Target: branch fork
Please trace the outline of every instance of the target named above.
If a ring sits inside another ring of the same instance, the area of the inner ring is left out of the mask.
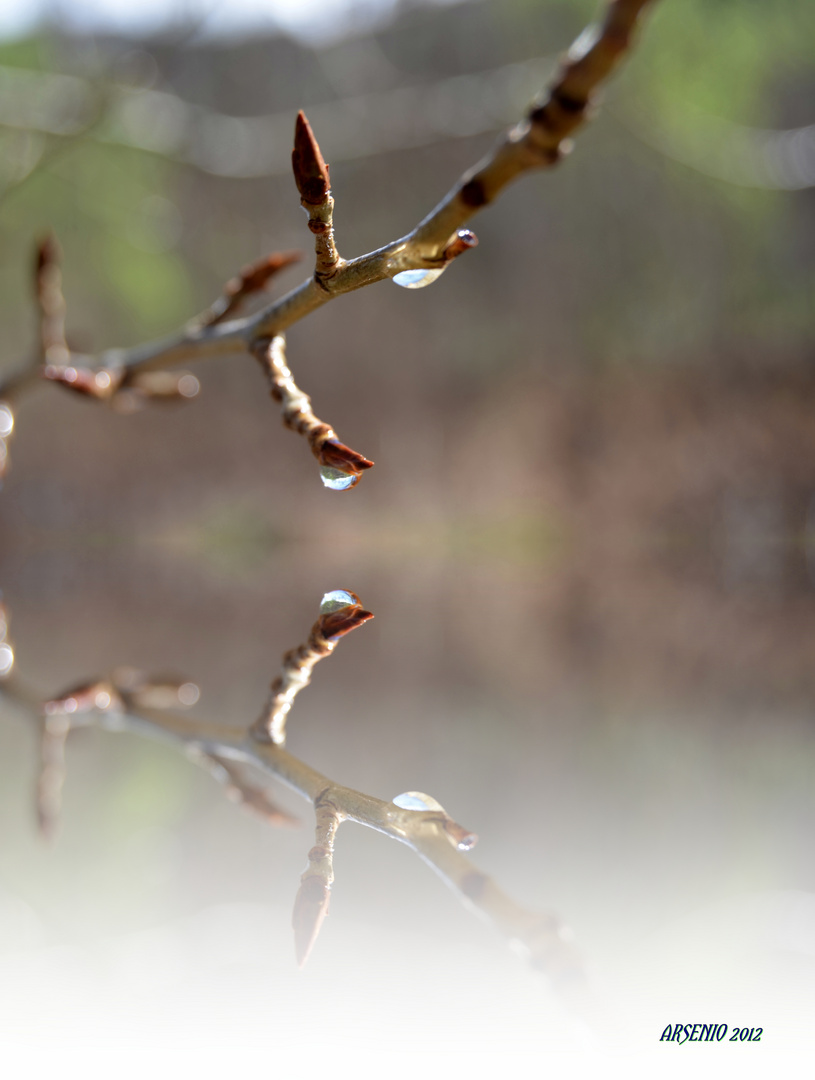
[[[95,724],[113,731],[130,731],[169,739],[193,761],[207,769],[224,786],[227,796],[264,817],[269,824],[291,826],[295,820],[268,798],[268,783],[275,778],[311,802],[315,813],[315,834],[294,904],[293,924],[297,962],[302,966],[308,958],[327,914],[334,880],[333,859],[337,829],[345,821],[360,823],[408,846],[444,879],[464,904],[490,922],[511,942],[523,944],[534,966],[544,971],[557,988],[571,993],[584,984],[581,961],[570,942],[567,929],[555,915],[530,912],[510,899],[490,877],[473,866],[467,855],[477,837],[457,823],[431,795],[409,791],[389,802],[338,784],[289,753],[281,743],[268,738],[265,724],[245,728],[231,724],[212,724],[178,712],[198,700],[195,685],[166,677],[150,679],[133,669],[117,669],[109,678],[82,683],[46,702],[12,678],[0,682],[0,692],[33,715],[41,735],[41,761],[37,792],[37,812],[42,832],[52,838],[56,831],[64,772],[65,739],[73,728]],[[340,638],[372,617],[353,593],[337,590],[324,596],[319,618],[306,643],[284,655],[282,675],[273,684],[272,703],[289,689],[300,690],[318,659],[329,654]],[[0,604],[0,628],[7,628],[8,618]]]
[[[588,28],[571,47],[548,89],[487,156],[464,174],[435,208],[409,234],[369,253],[349,260],[341,258],[335,240],[330,172],[304,113],[296,117],[292,163],[295,181],[315,244],[314,274],[299,286],[253,314],[236,318],[246,300],[265,289],[273,275],[296,260],[293,252],[272,255],[248,267],[228,283],[223,294],[201,317],[170,338],[131,349],[111,349],[94,358],[71,355],[64,337],[64,311],[55,243],[49,240],[39,246],[36,291],[40,310],[40,356],[17,375],[0,383],[0,399],[8,399],[37,383],[46,364],[45,379],[129,412],[147,400],[192,397],[199,387],[192,375],[181,375],[175,385],[156,370],[198,359],[247,351],[259,358],[272,379],[273,393],[284,405],[284,422],[306,435],[322,467],[339,471],[352,480],[327,485],[342,491],[354,486],[372,462],[341,444],[330,427],[315,419],[306,396],[293,385],[284,385],[291,375],[275,374],[266,355],[268,343],[280,337],[290,327],[333,298],[388,278],[413,289],[433,283],[453,260],[478,243],[466,224],[510,183],[525,172],[554,165],[571,149],[571,136],[590,116],[600,84],[608,78],[630,45],[639,16],[650,0],[609,0],[603,21]],[[303,407],[294,409],[298,397]]]

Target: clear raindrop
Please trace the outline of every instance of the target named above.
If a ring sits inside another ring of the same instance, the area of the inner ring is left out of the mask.
[[[320,605],[320,614],[327,614],[348,606],[354,606],[358,604],[358,600],[350,593],[344,590],[333,590],[323,595]]]
[[[438,269],[416,269],[403,271],[395,275],[392,280],[396,284],[402,287],[412,289],[422,288],[431,284],[442,274],[445,267]]]
[[[436,799],[424,793],[423,792],[406,792],[397,796],[392,800],[394,804],[404,809],[420,811],[439,810],[443,811],[443,809]]]
[[[358,478],[355,474],[350,474],[328,466],[323,466],[320,470],[320,476],[325,487],[334,490],[345,490],[352,486],[357,482]]]
[[[14,426],[14,417],[12,411],[8,405],[4,404],[0,404],[0,438],[6,438],[12,433]]]

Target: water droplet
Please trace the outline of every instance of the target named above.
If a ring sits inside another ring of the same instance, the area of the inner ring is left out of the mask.
[[[411,810],[422,811],[435,810],[443,812],[443,808],[433,797],[421,792],[406,792],[397,796],[392,800],[395,805],[401,808]]]
[[[392,280],[396,284],[402,287],[412,289],[423,288],[432,283],[443,273],[444,267],[440,269],[418,269],[402,271],[394,276]]]
[[[354,474],[350,474],[328,466],[323,466],[320,470],[320,476],[325,487],[334,490],[345,490],[351,487],[358,482],[359,476]]]
[[[327,614],[348,606],[357,606],[360,602],[353,594],[343,590],[333,590],[323,595],[319,609],[321,614]]]
[[[11,670],[14,664],[14,654],[12,649],[7,643],[0,644],[0,677],[5,677]]]
[[[5,438],[9,436],[13,430],[14,426],[14,417],[11,409],[6,404],[0,404],[0,438]]]

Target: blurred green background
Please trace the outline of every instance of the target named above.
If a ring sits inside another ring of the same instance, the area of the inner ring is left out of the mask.
[[[294,377],[342,439],[377,462],[351,494],[324,491],[304,441],[284,430],[255,363],[243,355],[195,365],[203,391],[193,403],[122,416],[49,386],[20,402],[0,511],[0,572],[20,673],[47,696],[117,663],[181,672],[202,686],[201,716],[252,721],[284,651],[305,638],[324,590],[353,588],[378,617],[317,671],[292,716],[291,749],[340,781],[381,796],[426,789],[482,837],[475,860],[531,906],[554,906],[573,926],[600,983],[633,980],[635,950],[682,917],[763,894],[779,924],[779,897],[812,892],[815,605],[815,325],[815,7],[805,0],[664,1],[648,17],[636,49],[558,169],[524,177],[473,222],[481,244],[428,289],[409,293],[386,282],[338,299],[288,333]],[[444,6],[403,3],[369,25],[356,8],[328,41],[281,35],[218,36],[181,15],[147,38],[73,32],[54,15],[32,35],[0,42],[0,371],[21,365],[33,347],[32,257],[36,239],[53,229],[63,247],[69,340],[80,351],[126,346],[172,331],[207,306],[239,267],[275,249],[307,252],[277,288],[292,288],[306,275],[311,242],[288,167],[295,110],[305,108],[331,168],[339,249],[350,258],[405,234],[515,118],[595,9],[587,3],[477,0]],[[281,942],[309,834],[270,835],[229,806],[208,779],[164,748],[89,732],[70,740],[64,835],[57,853],[39,851],[30,808],[35,746],[25,716],[6,702],[0,732],[5,891],[25,898],[54,935],[125,933],[219,903],[279,903]],[[394,979],[400,933],[449,948],[499,949],[406,852],[352,832],[341,835],[334,915],[323,936],[350,934],[354,918],[378,927],[384,942],[366,961],[372,981]],[[534,1021],[510,1010],[492,1033],[499,1055],[535,1051]],[[812,1000],[812,919],[806,913],[794,938],[798,1002]],[[683,955],[689,983],[718,985],[715,960]],[[790,980],[748,968],[761,1007]],[[750,959],[779,951],[750,924],[742,943]],[[460,956],[443,953],[436,974],[462,991]],[[649,974],[661,1032],[669,988]],[[324,978],[347,971],[348,957],[325,958]]]

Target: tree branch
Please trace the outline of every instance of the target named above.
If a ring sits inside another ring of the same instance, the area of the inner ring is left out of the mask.
[[[316,263],[313,277],[253,315],[240,319],[231,318],[255,287],[257,263],[226,287],[224,299],[177,335],[130,349],[111,349],[93,357],[71,354],[41,370],[48,380],[115,404],[127,387],[136,388],[136,401],[149,397],[190,396],[198,387],[182,378],[174,389],[165,379],[159,392],[150,381],[140,382],[148,372],[194,360],[246,351],[261,356],[270,341],[331,299],[390,277],[411,289],[432,283],[457,256],[477,244],[474,234],[462,227],[520,174],[556,164],[571,147],[570,136],[585,122],[595,101],[597,88],[606,80],[629,47],[638,18],[649,0],[610,0],[603,21],[589,27],[571,47],[552,82],[518,125],[508,131],[492,152],[462,176],[439,204],[406,236],[359,258],[344,260],[335,244],[329,170],[303,112],[297,115],[292,163],[295,181],[315,239]],[[39,374],[37,365],[0,382],[0,399],[8,399],[31,387]],[[59,347],[55,336],[50,346]]]
[[[337,490],[344,490],[357,484],[363,471],[373,466],[373,462],[340,442],[331,426],[319,420],[312,411],[310,398],[296,386],[286,361],[285,339],[282,334],[268,341],[263,339],[255,345],[255,355],[270,380],[272,398],[282,404],[284,425],[306,437],[314,455],[321,464],[321,476],[325,486]]]
[[[302,966],[311,952],[327,912],[334,877],[333,860],[336,831],[345,820],[369,827],[408,846],[439,874],[464,904],[529,953],[532,964],[551,980],[555,988],[571,997],[582,992],[585,980],[581,960],[570,943],[568,931],[554,914],[529,912],[506,895],[492,879],[474,866],[467,855],[478,838],[456,822],[435,799],[421,792],[406,792],[389,802],[336,783],[289,752],[269,735],[279,702],[288,703],[305,684],[315,663],[334,648],[339,637],[371,618],[353,594],[338,589],[324,597],[320,616],[306,644],[284,655],[282,675],[273,683],[270,706],[259,723],[246,727],[209,723],[171,711],[166,706],[185,707],[195,699],[197,687],[167,679],[152,680],[125,668],[109,678],[83,684],[43,704],[13,681],[0,682],[0,691],[42,723],[43,717],[63,740],[73,728],[95,724],[116,732],[129,731],[167,739],[223,783],[229,796],[260,812],[273,824],[291,824],[293,820],[269,801],[265,787],[249,781],[250,774],[281,782],[313,804],[315,811],[315,838],[294,904],[293,922],[297,960]],[[48,831],[55,827],[54,810],[48,803]],[[41,773],[40,787],[46,786]]]
[[[363,608],[356,594],[342,590],[336,590],[323,596],[320,616],[313,626],[307,642],[287,652],[283,658],[282,672],[271,684],[271,695],[266,708],[251,730],[253,737],[262,742],[269,741],[280,746],[284,745],[286,736],[285,727],[287,717],[297,693],[310,683],[314,666],[322,659],[332,653],[341,637],[373,618],[373,614]]]

